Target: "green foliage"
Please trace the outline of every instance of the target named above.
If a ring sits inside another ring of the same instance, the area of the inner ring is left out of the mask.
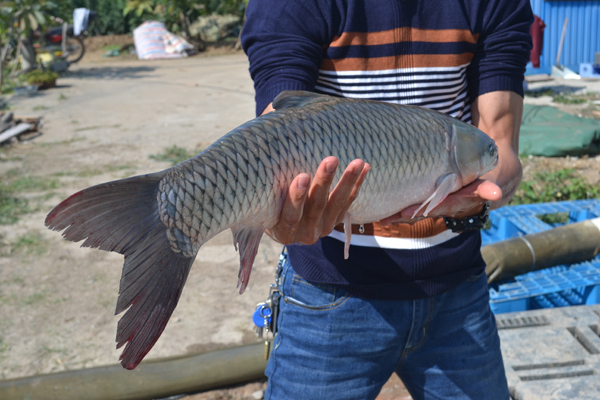
[[[158,20],[164,23],[168,29],[174,32],[181,32],[185,33],[186,29],[185,24],[192,23],[200,16],[215,14],[231,14],[238,15],[241,21],[248,0],[202,0],[198,1],[190,0],[126,0],[126,4],[123,10],[124,16],[134,15],[145,20],[150,19]]]
[[[11,71],[6,69],[5,68],[2,72],[4,76],[2,80],[2,86],[0,91],[4,94],[8,94],[13,92],[15,87],[26,85],[25,84],[24,76],[21,74],[14,77],[11,76]]]
[[[562,93],[553,97],[554,101],[558,103],[567,104],[581,104],[589,102],[586,96],[576,95],[570,95],[562,94]]]
[[[50,71],[35,70],[25,74],[24,79],[31,85],[41,85],[55,81],[59,77],[58,73]]]
[[[40,25],[45,25],[47,19],[51,14],[52,10],[57,6],[54,2],[45,0],[14,0],[0,3],[0,9],[2,13],[10,16],[10,24],[17,28],[23,35],[26,35],[33,30],[38,29]]]
[[[96,19],[92,23],[90,33],[103,35],[131,33],[138,26],[148,19],[158,20],[165,23],[169,29],[175,32],[182,32],[182,17],[193,23],[199,16],[215,14],[232,14],[239,15],[242,19],[247,0],[101,0],[14,0],[12,1],[0,1],[0,43],[3,43],[9,27],[16,21],[22,20],[25,27],[34,29],[39,25],[45,26],[49,25],[51,16],[58,17],[68,21],[72,21],[73,9],[84,7],[97,13]]]
[[[155,0],[128,0],[125,5],[123,11],[123,15],[127,16],[125,15],[134,12],[138,18],[145,14],[153,14],[155,6]]]
[[[28,69],[32,67],[34,57],[34,52],[32,40],[32,31],[41,30],[50,25],[53,16],[60,16],[62,10],[68,2],[64,0],[14,0],[10,1],[0,1],[0,92],[10,91],[20,83],[14,77],[14,72],[18,70],[19,64]],[[16,53],[20,48],[22,56],[20,64]],[[10,73],[7,67],[11,59],[13,60]]]
[[[158,154],[150,155],[149,158],[158,161],[163,161],[170,162],[173,166],[178,164],[181,162],[191,158],[200,152],[198,151],[194,152],[178,146],[174,145],[173,146],[166,148],[162,153]]]
[[[576,175],[574,170],[570,168],[555,171],[537,172],[533,180],[527,181],[522,181],[517,191],[509,204],[513,205],[560,201],[578,200],[583,199],[596,198],[600,198],[600,188],[590,184],[580,177]]]
[[[146,20],[131,13],[126,15],[122,14],[126,4],[126,0],[72,0],[73,9],[83,7],[91,10],[97,13],[96,19],[90,24],[91,30],[89,31],[100,35],[121,34],[131,33],[135,28]]]
[[[593,92],[589,92],[581,94],[576,94],[570,93],[560,92],[550,89],[543,90],[534,90],[525,92],[526,96],[536,98],[544,96],[548,96],[552,97],[553,101],[557,103],[566,104],[582,104],[596,100],[600,99],[600,94]]]
[[[232,14],[237,15],[242,18],[246,7],[249,0],[205,0],[207,12],[207,15],[213,14]]]
[[[569,213],[567,212],[561,212],[563,213],[543,214],[537,216],[537,217],[544,222],[552,225],[555,224],[565,224],[569,222]]]

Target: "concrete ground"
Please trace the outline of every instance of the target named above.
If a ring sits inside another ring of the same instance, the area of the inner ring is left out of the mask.
[[[0,234],[6,249],[0,257],[0,280],[2,284],[0,336],[2,345],[0,379],[115,363],[120,352],[113,349],[117,318],[112,316],[117,297],[122,257],[117,254],[82,248],[77,244],[64,241],[59,234],[45,229],[43,219],[53,206],[71,194],[92,185],[119,178],[158,171],[170,167],[170,163],[150,158],[175,145],[195,153],[232,129],[254,117],[253,91],[245,56],[236,54],[222,57],[202,57],[151,62],[137,61],[73,65],[65,77],[59,79],[57,88],[41,92],[35,97],[10,99],[15,115],[43,115],[45,123],[42,135],[25,144],[14,145],[7,149],[0,163],[0,174],[24,174],[55,183],[55,189],[47,190],[37,210],[20,218],[17,224],[0,227]],[[256,303],[266,299],[281,246],[266,239],[259,251],[250,286],[243,296],[237,294],[238,257],[228,230],[205,245],[196,260],[177,309],[161,338],[147,358],[165,357],[195,351],[256,341],[250,317]],[[19,238],[32,233],[39,235],[44,249],[39,255],[18,251]]]
[[[115,350],[114,339],[119,316],[114,316],[123,256],[87,248],[63,240],[59,234],[44,228],[44,217],[60,201],[79,190],[99,183],[168,168],[172,164],[155,158],[174,145],[195,153],[254,116],[253,88],[246,58],[241,52],[227,55],[147,62],[99,59],[93,63],[74,64],[65,76],[59,78],[57,88],[41,92],[33,97],[14,97],[9,100],[15,115],[41,115],[45,119],[42,135],[27,142],[14,144],[0,152],[0,175],[51,183],[27,194],[35,206],[14,224],[0,226],[0,380],[118,363],[120,350]],[[251,318],[256,303],[266,300],[281,246],[267,238],[263,238],[249,286],[243,295],[237,294],[238,255],[233,246],[230,232],[226,231],[203,246],[192,269],[178,306],[160,339],[148,355],[147,360],[257,342]],[[228,389],[226,397],[215,392],[197,398],[243,399],[249,391],[254,392],[265,383],[255,383],[247,388]],[[381,399],[406,399],[408,395],[398,379],[394,377],[383,391]]]

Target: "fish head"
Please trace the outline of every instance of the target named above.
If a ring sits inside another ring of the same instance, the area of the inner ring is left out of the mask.
[[[462,181],[463,185],[470,183],[491,170],[498,164],[498,149],[493,139],[475,127],[464,123],[452,123],[452,129],[451,152]]]

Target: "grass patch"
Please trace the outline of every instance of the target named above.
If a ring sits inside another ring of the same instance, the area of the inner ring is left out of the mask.
[[[45,148],[59,146],[67,146],[71,144],[80,141],[84,141],[88,139],[86,138],[81,136],[79,137],[72,138],[65,140],[59,141],[45,142],[37,143],[36,145],[42,148]]]
[[[109,45],[102,47],[102,51],[107,52],[111,52],[115,50],[120,50],[122,46],[117,44],[113,44],[115,45]]]
[[[13,224],[18,221],[19,216],[32,212],[30,205],[28,200],[14,196],[12,193],[4,189],[4,184],[0,182],[0,225],[8,225]]]
[[[73,131],[76,132],[77,132],[89,130],[94,130],[102,128],[117,128],[121,127],[121,124],[114,124],[116,125],[100,126],[91,126],[78,128]]]
[[[580,200],[600,197],[600,188],[590,184],[576,174],[572,168],[567,168],[556,171],[550,171],[538,172],[534,175],[534,179],[527,181],[522,181],[519,187],[509,205],[540,203],[560,201]]]
[[[157,161],[168,162],[173,166],[178,164],[181,162],[191,158],[198,154],[202,150],[190,150],[174,145],[164,149],[162,153],[150,155],[149,158]]]
[[[600,93],[590,92],[583,94],[572,94],[561,92],[557,92],[551,89],[544,90],[526,91],[527,96],[536,98],[544,96],[548,96],[552,97],[553,101],[557,103],[566,104],[582,104],[590,102],[594,100],[600,99]]]
[[[560,212],[562,213],[557,213],[545,214],[537,215],[538,218],[544,222],[551,225],[556,224],[565,224],[569,222],[569,213],[567,212]]]
[[[33,108],[33,111],[39,111],[46,110],[49,108],[46,106],[42,105],[38,105]]]
[[[13,246],[14,251],[19,253],[31,255],[40,255],[44,254],[47,250],[47,245],[45,240],[41,234],[37,233],[28,233],[21,236],[19,236]]]
[[[75,171],[61,171],[52,175],[58,177],[74,176],[79,177],[89,177],[103,174],[109,172],[115,172],[134,169],[135,168],[133,165],[126,164],[122,165],[107,165],[101,168],[85,168]]]
[[[64,349],[60,348],[51,348],[47,346],[43,345],[42,344],[41,348],[48,353],[55,353],[60,354],[58,353],[63,353]]]
[[[2,86],[1,91],[3,95],[9,94],[14,92],[14,87],[22,86],[26,84],[25,82],[24,75],[20,74],[15,77],[12,74],[12,70],[8,68],[4,68],[3,73],[4,77]]]
[[[27,214],[35,211],[36,205],[32,204],[36,197],[30,198],[23,196],[23,193],[45,191],[54,189],[58,187],[58,182],[54,178],[50,180],[24,174],[19,169],[15,169],[7,172],[0,182],[0,225],[7,225],[15,223],[21,215]]]
[[[558,103],[565,104],[583,104],[588,102],[589,100],[586,96],[576,95],[556,94],[558,95],[553,96],[553,100]]]
[[[9,347],[2,337],[0,337],[0,360],[3,360],[5,357],[6,359],[6,354],[5,354]]]
[[[22,300],[23,305],[34,305],[38,304],[44,300],[46,296],[45,293],[41,292],[43,293],[35,293],[26,297],[26,298]]]

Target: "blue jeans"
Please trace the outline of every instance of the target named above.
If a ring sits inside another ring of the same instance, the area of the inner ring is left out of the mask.
[[[327,285],[309,283],[296,274],[288,263],[283,269],[278,332],[266,371],[269,381],[264,399],[280,400],[321,399],[360,400],[375,399],[393,372],[397,373],[414,399],[467,399],[506,400],[509,396],[495,320],[489,306],[487,282],[485,274],[473,277],[455,289],[432,298],[410,301],[367,300],[351,296],[343,290]]]

